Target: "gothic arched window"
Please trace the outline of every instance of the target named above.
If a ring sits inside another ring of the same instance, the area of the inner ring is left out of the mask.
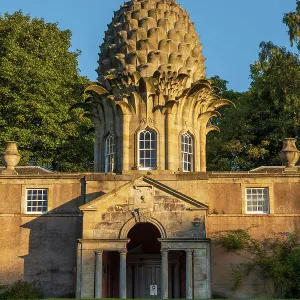
[[[155,131],[151,130],[144,130],[138,134],[138,159],[139,169],[142,170],[152,170],[156,169],[157,163],[157,135]]]
[[[185,172],[193,172],[194,168],[194,157],[193,159],[194,154],[193,143],[193,139],[191,135],[186,132],[181,135],[181,144],[182,164],[182,170]]]
[[[105,143],[105,172],[113,172],[114,168],[114,164],[115,148],[115,139],[113,134],[111,134],[106,138]]]

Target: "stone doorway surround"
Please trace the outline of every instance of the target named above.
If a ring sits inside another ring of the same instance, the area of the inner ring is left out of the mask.
[[[211,278],[210,255],[210,239],[204,239],[162,238],[158,240],[161,242],[161,295],[162,299],[168,299],[168,259],[170,251],[185,251],[186,255],[186,299],[203,299],[211,298]],[[103,271],[103,251],[118,251],[120,260],[119,275],[119,296],[122,300],[127,298],[126,280],[127,248],[128,239],[85,240],[83,239],[78,242],[77,282],[77,298],[94,298],[99,299],[103,297],[102,291]]]
[[[161,257],[160,266],[161,280],[160,278],[161,296],[165,300],[169,297],[168,288],[168,273],[169,261],[174,252],[185,253],[185,263],[183,263],[186,273],[183,277],[186,281],[185,289],[182,285],[181,291],[185,290],[185,298],[192,299],[211,298],[210,240],[206,238],[205,222],[208,206],[199,200],[194,199],[179,191],[147,176],[141,176],[100,197],[93,200],[80,207],[83,214],[83,238],[78,241],[77,286],[77,298],[100,298],[105,297],[126,299],[127,295],[127,273],[127,245],[129,241],[128,234],[135,225],[141,223],[150,223],[155,226],[160,235],[161,251],[157,254]],[[113,269],[111,278],[105,272],[105,268],[109,269]],[[107,284],[113,286],[113,291],[108,293]]]

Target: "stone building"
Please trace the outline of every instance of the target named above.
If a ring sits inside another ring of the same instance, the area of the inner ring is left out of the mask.
[[[219,115],[218,108],[233,103],[217,96],[209,81],[205,80],[204,60],[199,38],[187,13],[173,0],[132,0],[124,4],[114,15],[106,33],[99,59],[99,81],[86,89],[87,102],[76,105],[85,109],[95,125],[95,173],[54,173],[38,167],[15,167],[9,163],[11,155],[17,157],[16,151],[5,151],[6,167],[0,176],[0,221],[2,232],[0,239],[0,284],[6,284],[21,279],[39,284],[47,297],[65,297],[74,295],[78,298],[209,298],[214,294],[233,296],[231,289],[230,266],[237,258],[225,252],[209,239],[219,230],[250,228],[254,224],[253,235],[296,231],[300,224],[300,191],[299,170],[292,163],[287,167],[263,167],[247,172],[206,172],[206,135],[218,128],[209,121]],[[251,278],[234,296],[240,297],[255,296]],[[294,147],[291,152],[296,157],[299,151]]]

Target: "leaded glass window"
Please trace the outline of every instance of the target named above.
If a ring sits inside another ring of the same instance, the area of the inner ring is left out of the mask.
[[[182,164],[182,170],[185,172],[193,172],[194,168],[194,158],[193,139],[191,135],[187,133],[183,133],[181,137],[181,144]]]
[[[139,168],[141,170],[152,170],[156,169],[157,165],[157,135],[155,131],[149,130],[145,130],[141,132],[140,132],[138,136],[138,140]]]
[[[113,172],[114,168],[115,147],[115,139],[113,134],[111,134],[106,138],[105,145],[105,172]]]

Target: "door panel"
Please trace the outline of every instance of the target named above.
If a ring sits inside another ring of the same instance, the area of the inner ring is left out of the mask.
[[[150,255],[146,257],[136,256],[128,257],[127,266],[127,298],[137,299],[135,298],[157,299],[161,299],[161,256],[156,256],[150,257]],[[172,267],[170,262],[169,267],[169,298],[179,298],[179,271],[175,272],[176,268]],[[157,296],[150,296],[150,285],[157,285]],[[178,265],[178,271],[179,269],[179,263]]]

